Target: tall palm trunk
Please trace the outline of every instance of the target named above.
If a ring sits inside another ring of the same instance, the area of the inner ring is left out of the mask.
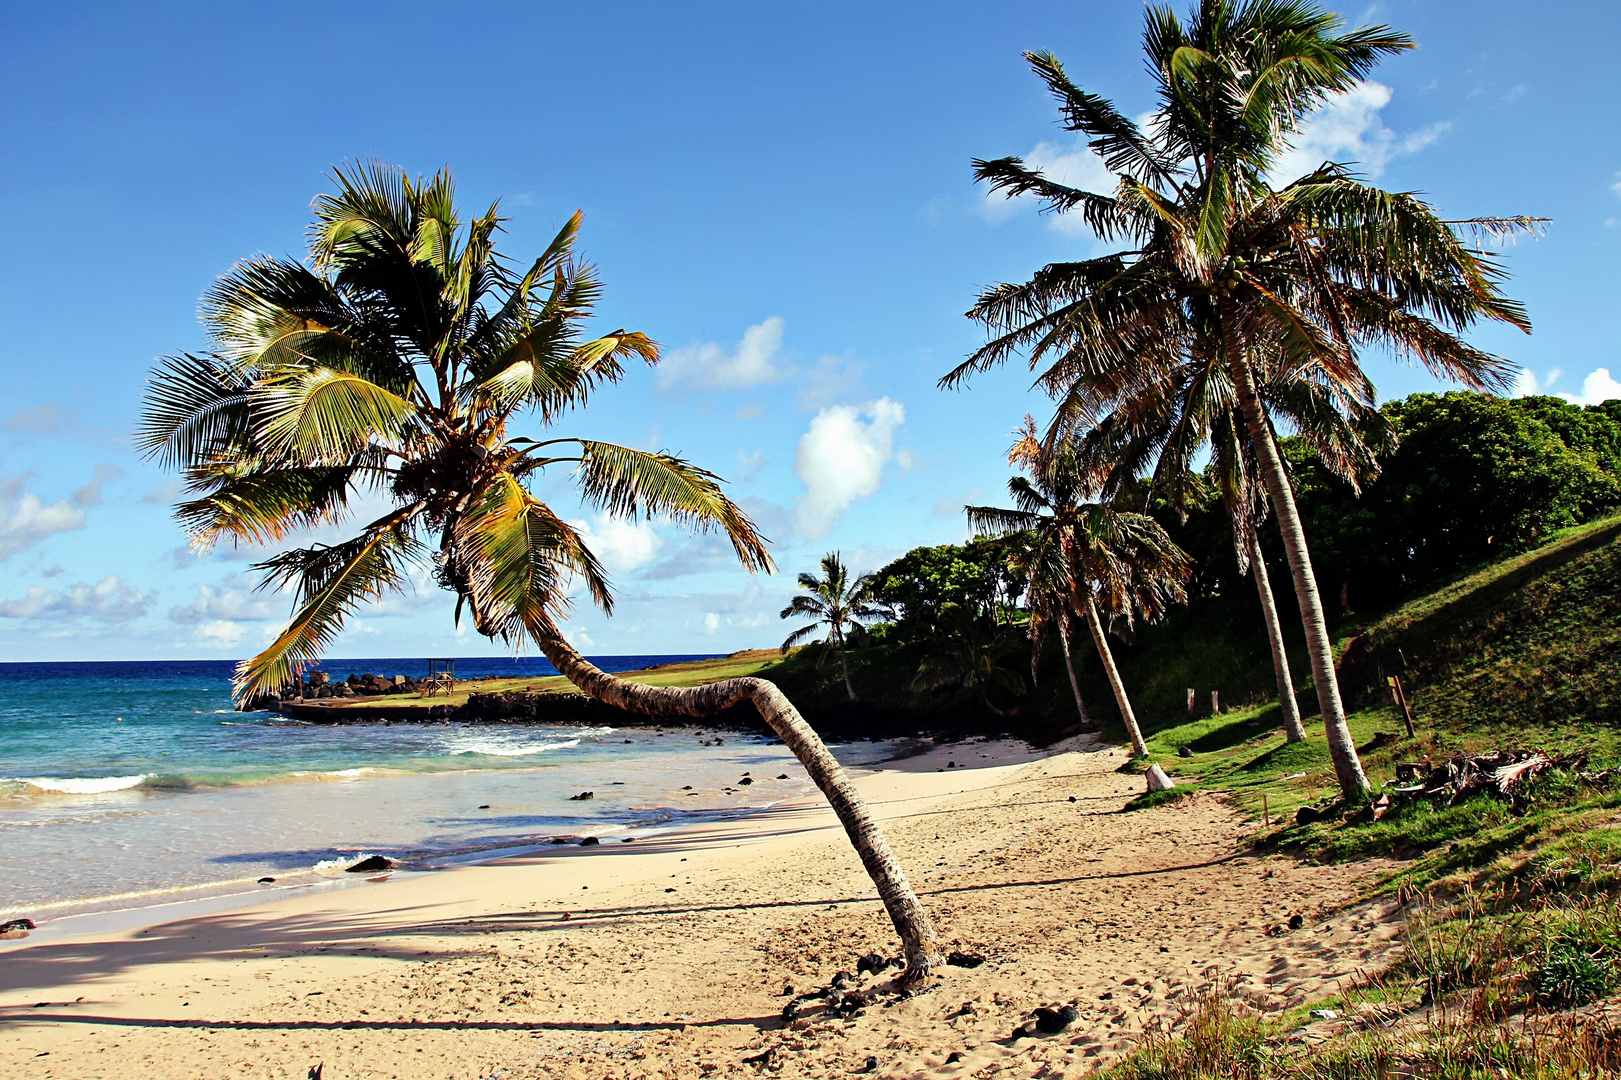
[[[815,732],[773,683],[757,678],[736,678],[691,688],[649,687],[602,672],[575,650],[549,620],[538,619],[530,623],[531,634],[544,654],[574,685],[592,697],[625,710],[646,715],[706,717],[746,700],[752,702],[768,725],[792,751],[830,803],[874,883],[901,941],[907,966],[901,981],[908,986],[927,976],[940,962],[936,938],[929,918],[884,837],[849,778]]]
[[[1064,612],[1059,619],[1059,632],[1065,666],[1080,719],[1082,730],[1091,730],[1094,726],[1079,689],[1077,678],[1073,664],[1068,627],[1068,613]]]
[[[1146,757],[1149,751],[1144,737],[1136,719],[1106,638],[1105,632],[1094,600],[1088,595],[1085,609],[1086,619],[1131,741],[1134,757]]]
[[[842,634],[835,643],[837,649],[849,701],[853,702],[857,700],[850,676]]]
[[[1338,782],[1345,799],[1360,801],[1370,788],[1347,724],[1333,661],[1332,647],[1301,521],[1287,475],[1248,366],[1230,339],[1226,342],[1228,363],[1261,473],[1277,518],[1305,630],[1315,689]]]
[[[1280,622],[1259,538],[1251,535],[1250,563],[1258,591],[1271,650],[1287,742],[1296,743],[1306,739],[1295,693]]]

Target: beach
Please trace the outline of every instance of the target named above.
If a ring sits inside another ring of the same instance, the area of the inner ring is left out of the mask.
[[[1245,825],[1221,798],[1204,794],[1152,809],[1122,812],[1142,778],[1116,772],[1127,751],[1085,740],[1038,750],[1018,741],[980,740],[946,744],[856,774],[933,918],[945,949],[985,958],[977,967],[946,966],[930,989],[908,997],[880,994],[855,1017],[782,1019],[783,1005],[855,968],[864,953],[896,953],[894,934],[855,855],[823,803],[810,797],[723,821],[693,824],[642,842],[573,846],[211,912],[154,917],[147,925],[0,943],[0,1067],[9,1077],[310,1077],[464,1078],[911,1075],[1084,1076],[1176,1018],[1203,990],[1224,989],[1270,1012],[1325,994],[1389,962],[1399,918],[1390,901],[1356,902],[1376,864],[1313,866],[1244,852]],[[1079,1019],[1058,1035],[1009,1039],[1035,1006],[1075,1003]],[[894,972],[857,980],[881,988]]]

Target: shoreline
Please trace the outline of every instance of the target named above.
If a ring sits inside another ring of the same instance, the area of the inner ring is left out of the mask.
[[[1127,752],[1089,740],[1042,749],[993,741],[945,744],[855,777],[937,925],[942,948],[980,954],[982,965],[944,968],[935,993],[883,998],[883,977],[858,976],[881,1000],[854,1017],[781,1019],[785,990],[821,987],[867,952],[895,953],[894,932],[841,828],[820,798],[670,834],[653,843],[553,850],[112,932],[12,944],[0,966],[0,1064],[21,1080],[138,1076],[167,1080],[204,1075],[299,1078],[320,1064],[328,1078],[634,1080],[757,1074],[746,1062],[763,1061],[782,1078],[868,1073],[873,1076],[1089,1075],[1220,981],[1267,1013],[1315,1000],[1393,956],[1400,914],[1389,902],[1356,904],[1362,883],[1379,864],[1317,867],[1239,849],[1248,828],[1222,799],[1205,795],[1123,815],[1139,781],[1116,773]],[[1060,1036],[1009,1039],[1008,1033],[1034,1006],[1075,1003],[1079,1020]],[[1280,935],[1275,927],[1297,912],[1307,925]]]
[[[619,821],[580,822],[519,841],[467,847],[449,847],[390,858],[396,865],[381,874],[351,873],[328,866],[312,865],[280,871],[267,883],[263,875],[165,886],[94,896],[0,905],[0,922],[25,917],[38,924],[25,938],[0,938],[0,958],[26,943],[147,926],[138,913],[167,910],[165,918],[230,911],[315,892],[323,892],[420,874],[432,874],[544,853],[563,854],[558,848],[579,846],[587,837],[610,841],[623,832],[635,832],[634,841],[653,843],[710,826],[728,825],[780,809],[813,808],[823,797],[814,791],[744,805],[705,807],[679,811],[680,817],[645,816]],[[931,738],[908,740],[865,740],[874,744],[889,744],[879,760],[847,767],[853,775],[864,775],[938,749]],[[265,778],[257,783],[324,782],[354,778],[322,773],[293,773]],[[477,775],[498,770],[468,770],[413,773],[396,773],[368,769],[366,780],[398,775],[414,778]],[[713,730],[713,725],[665,725],[673,735]],[[505,773],[546,772],[545,766],[499,770]],[[350,856],[355,863],[375,853],[357,850]],[[1022,745],[1035,752],[1024,740],[1005,740],[1010,745]]]

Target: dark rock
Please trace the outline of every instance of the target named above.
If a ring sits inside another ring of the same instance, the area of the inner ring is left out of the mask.
[[[558,845],[562,845],[570,842],[565,837],[554,837],[549,840],[549,844]]]
[[[849,972],[843,971],[839,971],[833,978],[830,985],[836,989],[841,989],[854,980]]]
[[[954,1064],[963,1060],[963,1054],[959,1051],[952,1051],[945,1060],[945,1064]]]
[[[577,795],[570,797],[570,801],[582,801],[594,799],[594,791],[584,791]]]
[[[785,985],[780,996],[785,996],[792,997],[795,993],[795,988],[791,985]]]
[[[273,877],[268,876],[257,879],[257,883],[264,884],[274,883],[277,880]]]
[[[955,761],[948,761],[946,768],[950,769],[958,767]]]
[[[1296,823],[1304,825],[1317,821],[1322,818],[1322,813],[1316,808],[1312,806],[1302,806],[1297,810],[1296,819]]]
[[[753,1066],[758,1071],[763,1071],[775,1065],[779,1054],[778,1047],[769,1047],[757,1055],[743,1058],[741,1063]]]
[[[1010,1043],[1015,1042],[1030,1035],[1029,1024],[1030,1023],[1026,1022],[1014,1028],[1010,1034],[1009,1039]]]
[[[596,846],[600,844],[599,838],[592,836],[587,836],[580,841],[580,846]]]
[[[1057,1009],[1047,1008],[1037,1008],[1034,1012],[1034,1019],[1038,1030],[1045,1034],[1056,1034],[1068,1028],[1078,1017],[1078,1011],[1073,1004],[1066,1004]]]
[[[1190,746],[1183,745],[1178,752],[1179,756],[1183,758],[1190,758],[1195,755]]]
[[[879,1067],[879,1059],[875,1056],[868,1056],[861,1072],[866,1073],[870,1073],[876,1071]]]
[[[346,868],[346,873],[360,873],[392,870],[395,866],[394,861],[382,856],[373,855]]]
[[[491,808],[491,804],[480,804],[478,808],[482,810],[489,809]]]
[[[1299,913],[1291,916],[1288,922],[1289,929],[1296,930],[1303,928],[1304,924],[1304,918]]]
[[[859,958],[856,967],[858,974],[868,973],[879,974],[891,966],[901,966],[901,962],[897,960],[892,960],[876,952],[872,952]]]
[[[776,778],[780,780],[788,779],[789,778],[788,774],[779,774]]]
[[[0,923],[0,934],[11,933],[19,931],[31,931],[37,928],[35,923],[27,918],[18,918]]]
[[[1113,999],[1113,992],[1105,992],[1098,995],[1099,999],[1105,1001]]]
[[[1077,802],[1077,798],[1074,796],[1070,796],[1068,799],[1069,802],[1073,803]]]
[[[684,785],[681,790],[688,791],[693,790],[692,785]]]
[[[630,843],[635,841],[636,837],[621,837],[621,843]]]
[[[947,958],[948,965],[966,968],[976,968],[985,962],[985,958],[979,954],[967,953],[960,951],[952,951]]]
[[[754,782],[752,778],[745,776],[737,782],[740,785],[750,785]]]

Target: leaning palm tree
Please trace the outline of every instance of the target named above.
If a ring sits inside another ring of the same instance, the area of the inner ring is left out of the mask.
[[[528,268],[514,268],[496,254],[497,208],[463,222],[448,171],[415,182],[399,169],[372,163],[336,171],[337,192],[316,198],[308,263],[259,256],[241,263],[209,290],[201,308],[212,351],[168,357],[151,375],[137,442],[147,455],[182,472],[191,497],[175,510],[199,550],[220,542],[274,544],[300,528],[346,523],[362,500],[388,507],[360,524],[351,540],[286,550],[259,564],[266,585],[292,594],[293,615],[276,640],[237,668],[234,689],[239,702],[285,684],[321,656],[359,605],[406,585],[412,564],[427,568],[483,636],[517,647],[532,641],[581,691],[632,713],[678,717],[705,717],[738,702],[751,701],[829,799],[864,862],[904,943],[910,979],[927,973],[936,950],[929,921],[871,815],[838,763],[782,693],[768,681],[744,677],[685,690],[628,683],[593,666],[566,641],[558,625],[570,612],[569,586],[576,581],[603,612],[613,609],[611,585],[584,537],[529,489],[546,470],[567,472],[586,503],[612,516],[661,518],[726,535],[746,569],[771,570],[770,556],[752,521],[723,492],[718,477],[673,455],[547,432],[624,373],[625,360],[657,361],[657,345],[642,333],[618,330],[587,340],[581,330],[601,292],[594,271],[575,255],[578,213]],[[514,430],[526,416],[540,427],[539,440]]]
[[[783,654],[824,628],[826,645],[837,653],[849,701],[855,702],[856,698],[848,667],[846,648],[851,633],[859,630],[862,620],[882,616],[883,610],[866,600],[872,577],[864,575],[852,579],[838,551],[825,554],[820,563],[822,577],[802,572],[798,578],[799,591],[780,614],[780,618],[812,617],[815,621],[791,633],[781,647]]]
[[[1008,459],[1028,474],[1011,478],[1007,484],[1015,505],[1011,509],[980,506],[966,507],[969,523],[981,535],[1027,534],[1031,541],[1014,549],[1018,570],[1063,596],[1062,611],[1076,613],[1086,622],[1137,757],[1147,756],[1148,748],[1108,642],[1103,615],[1131,626],[1138,615],[1152,621],[1162,616],[1172,604],[1184,601],[1190,560],[1150,516],[1120,509],[1107,502],[1088,501],[1100,478],[1068,442],[1049,446],[1036,436],[1034,422],[1029,418]],[[1032,638],[1041,634],[1043,607],[1032,609]],[[1061,636],[1065,633],[1067,618],[1057,620]]]
[[[1538,226],[1528,218],[1483,218],[1448,223],[1414,194],[1386,192],[1358,180],[1347,167],[1330,162],[1276,189],[1268,179],[1302,119],[1334,93],[1348,91],[1384,57],[1412,47],[1411,39],[1380,26],[1340,33],[1339,17],[1310,0],[1199,0],[1186,23],[1165,7],[1149,10],[1144,43],[1159,102],[1149,121],[1139,126],[1105,99],[1077,88],[1049,53],[1026,56],[1058,100],[1066,128],[1085,135],[1116,181],[1113,192],[1093,192],[1056,183],[1016,158],[975,161],[976,175],[1007,196],[1033,194],[1051,211],[1077,214],[1101,239],[1127,241],[1114,255],[1049,265],[1025,283],[998,285],[983,294],[968,314],[986,325],[990,340],[941,381],[948,387],[1024,352],[1041,385],[1063,401],[1071,423],[1084,424],[1154,391],[1169,374],[1192,369],[1229,384],[1281,531],[1305,628],[1314,682],[1340,789],[1347,799],[1361,799],[1369,787],[1344,716],[1329,635],[1303,530],[1254,364],[1265,348],[1309,379],[1371,404],[1371,386],[1361,368],[1361,349],[1375,344],[1419,360],[1432,374],[1479,389],[1503,388],[1514,373],[1512,364],[1466,344],[1459,335],[1482,318],[1530,329],[1523,308],[1500,293],[1504,272],[1480,240]]]

